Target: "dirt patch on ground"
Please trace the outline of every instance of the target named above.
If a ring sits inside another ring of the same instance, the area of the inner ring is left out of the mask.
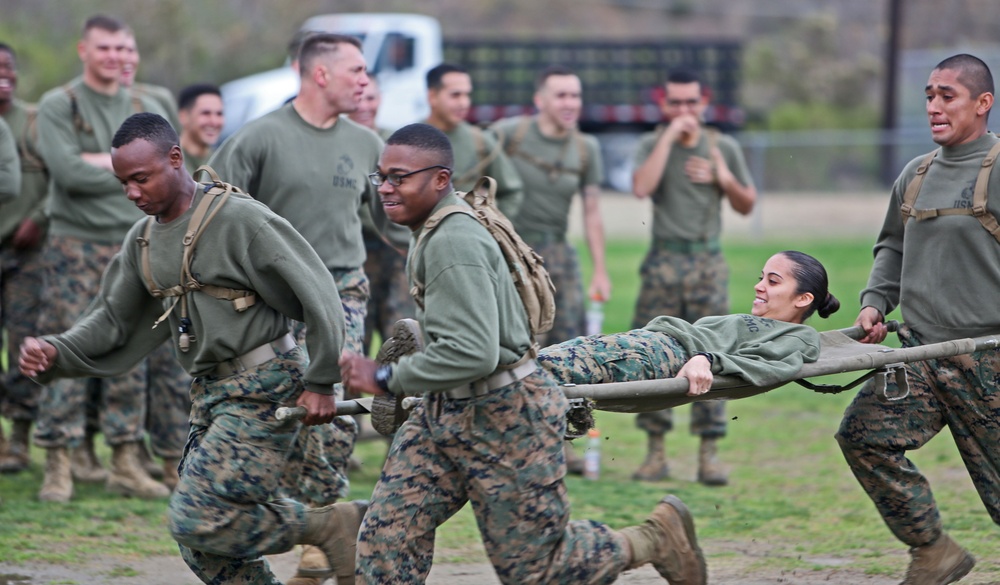
[[[902,577],[871,576],[850,567],[853,559],[845,557],[806,557],[794,552],[791,544],[715,540],[702,543],[709,556],[710,583],[733,585],[896,585]],[[88,585],[196,585],[200,583],[179,556],[138,559],[96,558],[81,566],[36,565],[14,566],[0,562],[0,585],[20,585],[63,584]],[[484,563],[435,563],[427,582],[430,585],[500,585],[491,565]],[[623,574],[615,583],[625,585],[646,585],[661,584],[665,582],[650,566]],[[268,557],[277,576],[284,581],[294,574],[298,554],[292,553]],[[775,557],[794,558],[809,565],[808,569],[789,571],[761,568],[760,564],[772,564]],[[962,581],[962,585],[1000,585],[1000,581],[977,575],[975,571]],[[901,549],[885,552],[886,557],[897,558],[899,566],[905,566],[907,553]]]

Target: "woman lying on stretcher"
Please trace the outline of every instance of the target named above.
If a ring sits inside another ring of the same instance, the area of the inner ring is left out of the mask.
[[[658,316],[643,328],[617,334],[580,337],[540,350],[538,362],[562,384],[592,384],[680,377],[689,379],[688,395],[699,395],[710,391],[714,375],[736,375],[758,386],[776,383],[794,376],[804,363],[816,361],[820,355],[819,334],[811,327],[801,324],[815,311],[824,319],[839,309],[839,301],[829,292],[827,272],[818,260],[802,252],[784,251],[772,256],[764,266],[760,280],[754,288],[756,294],[751,313],[705,317],[692,324],[678,318]]]

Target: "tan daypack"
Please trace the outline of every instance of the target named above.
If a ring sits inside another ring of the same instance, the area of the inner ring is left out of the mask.
[[[195,170],[194,176],[205,171],[213,182],[200,186],[205,194],[192,214],[183,242],[183,252],[179,283],[168,288],[161,288],[155,281],[152,274],[149,250],[151,230],[155,217],[148,216],[143,235],[137,238],[141,251],[141,269],[149,292],[154,298],[174,297],[175,299],[153,325],[153,329],[161,323],[180,305],[180,336],[178,340],[178,349],[185,353],[196,340],[194,333],[190,330],[191,324],[188,314],[187,294],[195,291],[202,292],[218,299],[230,301],[237,312],[243,312],[256,303],[255,291],[232,289],[199,282],[192,272],[191,267],[197,243],[208,225],[233,193],[245,194],[242,190],[222,181],[211,167],[204,165]]]
[[[460,195],[472,209],[457,205],[446,206],[428,218],[414,246],[415,253],[442,220],[455,213],[462,213],[474,218],[485,227],[498,244],[503,254],[528,317],[532,336],[547,332],[552,328],[555,314],[554,286],[541,257],[521,239],[510,222],[495,205],[496,182],[492,177],[484,176],[479,180],[471,191]],[[425,285],[417,279],[411,268],[413,286],[410,292],[419,306],[423,307]]]
[[[919,194],[922,183],[929,167],[941,149],[938,149],[926,155],[916,170],[916,176],[910,181],[905,192],[900,210],[904,224],[912,217],[919,221],[945,215],[971,215],[977,218],[982,226],[1000,243],[1000,225],[994,215],[987,209],[988,195],[988,182],[996,159],[1000,152],[1000,141],[991,148],[981,165],[974,188],[972,208],[917,209],[913,207]]]

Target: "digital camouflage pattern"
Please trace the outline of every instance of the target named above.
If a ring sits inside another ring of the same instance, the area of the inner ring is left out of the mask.
[[[674,377],[688,359],[686,349],[673,337],[648,330],[637,329],[617,334],[580,337],[541,349],[537,358],[541,366],[561,384],[594,384],[658,379]]]
[[[7,334],[7,369],[0,380],[0,414],[11,420],[35,420],[37,411],[40,387],[19,372],[17,367],[18,353],[23,338],[34,334],[39,311],[39,301],[43,284],[44,271],[39,250],[17,250],[3,243],[0,247],[0,328]]]
[[[163,343],[147,357],[148,378],[146,386],[148,411],[147,420],[147,430],[153,454],[163,458],[180,458],[189,434],[189,416],[191,408],[190,391],[191,377],[183,368],[173,353],[173,340]]]
[[[689,322],[711,315],[724,315],[729,313],[728,291],[728,267],[721,252],[679,253],[659,248],[654,241],[640,269],[641,287],[636,304],[632,328],[640,328],[659,315],[679,317]],[[691,406],[691,433],[707,437],[718,437],[726,435],[725,401],[695,401]],[[637,414],[636,426],[652,434],[663,434],[673,429],[672,409]]]
[[[521,236],[544,260],[544,265],[555,287],[555,297],[556,313],[552,329],[547,333],[539,336],[538,343],[543,347],[561,342],[582,335],[585,330],[584,297],[582,280],[577,251],[572,245],[564,241],[547,238],[534,240],[529,232]]]
[[[569,521],[570,512],[564,481],[563,441],[567,400],[551,378],[539,370],[522,380],[473,399],[453,400],[441,394],[428,394],[397,432],[359,535],[357,584],[424,583],[432,564],[435,529],[470,501],[488,554],[501,583],[611,584],[628,565],[623,536],[603,525],[589,520]]]
[[[261,555],[280,553],[291,549],[304,531],[306,506],[293,500],[274,499],[295,444],[301,425],[295,420],[277,421],[274,415],[279,406],[292,405],[304,389],[303,376],[308,360],[301,348],[296,348],[241,374],[225,378],[207,377],[194,379],[191,392],[192,401],[191,430],[180,467],[180,482],[170,500],[167,514],[171,533],[178,543],[185,562],[206,583],[280,585]]]
[[[332,504],[346,496],[349,490],[349,481],[347,476],[348,460],[353,452],[358,432],[358,425],[351,416],[337,416],[331,424],[305,427],[299,434],[281,484],[281,494],[317,506]],[[343,308],[345,323],[345,349],[361,354],[367,302],[369,294],[369,282],[363,269],[337,270],[333,275]],[[295,329],[301,347],[305,348],[305,325],[297,323]],[[336,397],[341,400],[344,396],[344,390],[341,384],[336,384],[334,388]]]
[[[37,333],[44,334],[60,333],[71,328],[97,295],[103,272],[121,244],[103,244],[71,237],[50,235],[42,253],[45,276]],[[76,446],[84,436],[88,385],[93,379],[58,379],[42,388],[39,400],[40,406],[34,438],[35,445],[46,448]],[[101,385],[100,426],[108,445],[141,441],[145,434],[147,365],[144,361],[123,376],[96,380]]]
[[[922,546],[935,541],[942,532],[942,523],[929,483],[906,456],[907,451],[919,449],[945,427],[949,427],[974,484],[993,521],[1000,526],[1000,415],[1000,350],[984,350],[968,355],[906,363],[909,396],[891,402],[875,392],[871,380],[864,385],[846,411],[836,437],[847,461],[862,487],[873,501],[893,534],[910,547]],[[898,334],[904,348],[923,345],[911,329],[902,326]],[[891,379],[886,391],[889,396],[903,396]]]
[[[409,286],[405,267],[406,261],[405,256],[384,243],[376,234],[366,233],[365,238],[367,255],[364,270],[369,279],[371,294],[367,304],[363,350],[365,355],[369,354],[373,333],[377,331],[383,341],[389,338],[392,327],[397,321],[407,318],[415,318],[416,305],[409,293]]]

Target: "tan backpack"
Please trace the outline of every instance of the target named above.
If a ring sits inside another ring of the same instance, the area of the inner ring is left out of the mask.
[[[900,209],[904,225],[912,217],[919,221],[945,215],[971,215],[977,218],[982,226],[1000,243],[1000,225],[994,215],[987,209],[988,195],[988,182],[996,159],[1000,152],[1000,141],[991,148],[981,165],[974,188],[972,208],[915,209],[914,206],[927,171],[940,150],[940,148],[926,155],[916,170],[916,176],[910,181],[904,194],[903,201]]]
[[[414,246],[415,253],[442,220],[455,213],[462,213],[474,218],[485,227],[498,244],[506,260],[515,285],[527,314],[532,336],[547,332],[552,328],[555,314],[554,286],[541,257],[521,239],[510,222],[495,205],[496,181],[491,177],[485,176],[480,178],[472,190],[460,195],[472,208],[456,205],[445,206],[428,218]],[[413,286],[410,292],[419,306],[423,308],[425,285],[417,279],[411,268]]]

